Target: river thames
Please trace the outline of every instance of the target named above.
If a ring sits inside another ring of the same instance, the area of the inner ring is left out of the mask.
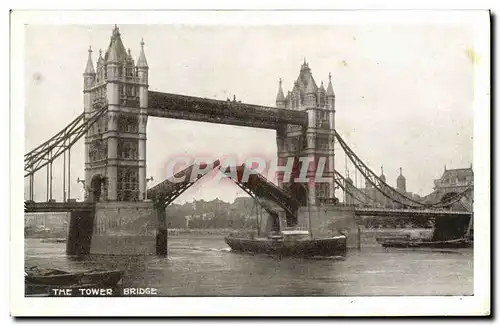
[[[96,268],[117,269],[125,270],[121,287],[141,287],[156,288],[159,296],[354,296],[395,295],[473,295],[473,249],[438,250],[424,249],[407,250],[403,249],[386,249],[374,244],[368,244],[359,249],[349,249],[346,259],[314,259],[280,258],[263,255],[254,255],[231,252],[221,236],[209,235],[205,236],[182,235],[169,237],[169,257],[144,256],[136,257],[122,257],[94,256],[81,259],[69,258],[65,253],[66,243],[48,243],[38,239],[25,239],[25,266],[35,266],[77,271]]]

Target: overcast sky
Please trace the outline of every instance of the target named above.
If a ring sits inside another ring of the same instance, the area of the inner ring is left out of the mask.
[[[330,71],[336,96],[336,128],[358,156],[378,174],[382,164],[388,183],[394,185],[401,166],[407,181],[407,190],[424,196],[432,191],[433,180],[441,176],[445,165],[449,168],[470,167],[473,155],[473,66],[468,54],[473,45],[472,35],[465,28],[427,25],[384,26],[378,25],[340,26],[284,26],[262,27],[222,26],[119,25],[125,47],[130,48],[136,60],[139,53],[141,37],[144,37],[146,57],[150,68],[149,83],[152,90],[225,100],[234,94],[242,102],[274,106],[278,85],[278,79],[282,77],[285,94],[291,88],[305,57],[318,84],[327,82]],[[98,48],[107,49],[113,25],[75,26],[26,26],[25,104],[26,152],[48,139],[83,111],[82,75],[87,59],[89,44],[94,49],[93,58],[98,58]],[[242,158],[257,154],[275,160],[276,154],[275,131],[155,118],[149,118],[147,133],[147,175],[155,177],[155,183],[167,177],[164,167],[170,158],[180,154],[236,155]],[[179,198],[179,202],[202,198],[209,200],[217,198],[230,202],[244,193],[228,181],[222,185],[206,182],[194,187]],[[83,199],[80,185],[75,182],[77,177],[84,178],[83,138],[71,151],[71,197]],[[62,199],[62,163],[54,164],[54,198]],[[35,200],[45,200],[45,170],[36,175]],[[336,167],[343,175],[345,170],[344,156],[339,146],[336,155]],[[353,166],[347,164],[353,176]],[[358,175],[358,185],[363,182]]]

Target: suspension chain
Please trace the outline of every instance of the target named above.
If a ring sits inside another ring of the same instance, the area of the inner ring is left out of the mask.
[[[354,165],[357,170],[362,174],[369,183],[386,197],[396,203],[403,205],[403,207],[416,208],[442,208],[453,204],[461,199],[466,193],[472,189],[471,185],[463,191],[445,200],[432,204],[428,204],[420,202],[409,197],[395,189],[377,176],[352,150],[341,137],[337,131],[335,131],[335,136],[345,153]]]
[[[25,163],[24,167],[25,173],[25,177],[32,175],[39,170],[52,162],[62,154],[73,146],[103,115],[107,110],[107,104],[103,104],[101,108],[93,112],[91,117],[87,120],[84,119],[84,113],[80,115],[67,126],[50,139],[24,155]]]
[[[382,180],[371,170],[368,167],[349,147],[336,131],[335,136],[345,153],[354,165],[359,172],[363,175],[368,182],[386,197],[403,206],[408,207],[418,208],[424,206],[424,204],[412,199],[401,193],[392,187]]]
[[[335,169],[334,173],[335,177],[335,183],[355,199],[362,204],[368,204],[370,203],[376,206],[380,204],[374,199],[367,194],[362,191],[354,186],[354,185],[346,180],[343,175],[342,175],[337,171]],[[356,195],[360,195],[366,199],[364,200]]]

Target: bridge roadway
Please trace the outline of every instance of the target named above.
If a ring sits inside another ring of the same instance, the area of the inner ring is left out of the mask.
[[[472,212],[462,211],[430,210],[398,209],[365,208],[355,208],[355,215],[359,216],[388,217],[388,218],[395,217],[437,217],[441,216],[456,217],[468,217],[472,216]],[[81,211],[91,211],[93,208],[93,203],[85,202],[29,202],[28,200],[25,204],[25,212],[58,212]]]
[[[92,211],[94,205],[90,202],[78,202],[74,201],[64,202],[31,202],[27,201],[25,204],[25,213],[40,212],[60,212],[83,211]]]
[[[300,111],[242,103],[235,101],[225,101],[168,93],[149,91],[148,96],[148,116],[197,121],[223,124],[270,129],[277,129],[282,127],[287,124],[307,126],[307,113]]]
[[[360,216],[387,217],[387,218],[398,217],[444,217],[442,216],[451,217],[468,217],[472,216],[472,213],[467,211],[460,211],[438,210],[434,210],[426,209],[428,210],[405,209],[398,209],[376,208],[355,208],[355,215]]]

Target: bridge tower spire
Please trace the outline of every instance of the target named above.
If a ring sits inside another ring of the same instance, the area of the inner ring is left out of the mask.
[[[144,50],[144,46],[145,44],[143,39],[141,39],[141,44],[140,42],[141,47],[140,54],[137,63],[137,67],[139,68],[148,69],[148,66]]]
[[[286,106],[286,100],[283,92],[282,85],[282,80],[280,77],[279,82],[279,86],[276,100],[276,104],[277,108],[285,108]]]
[[[89,46],[88,53],[88,57],[86,67],[84,72],[84,76],[89,78],[88,79],[88,80],[94,82],[95,72],[94,66],[92,60],[92,52],[91,46]],[[85,88],[91,87],[93,85],[86,85]]]

